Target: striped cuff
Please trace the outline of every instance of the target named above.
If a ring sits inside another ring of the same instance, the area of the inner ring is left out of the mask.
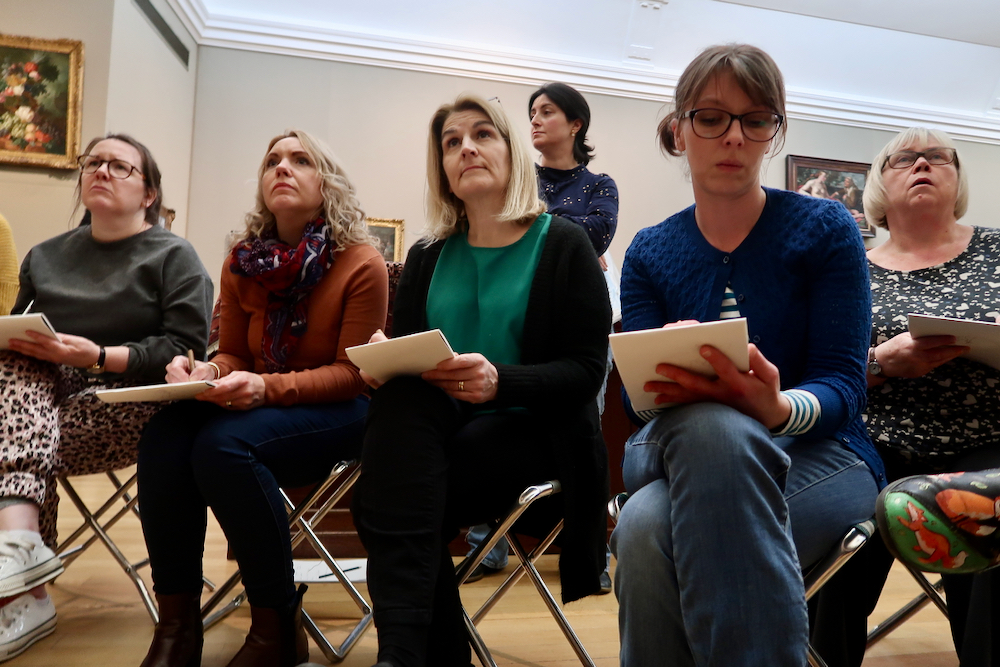
[[[805,433],[812,429],[819,420],[821,415],[821,408],[818,398],[810,392],[796,389],[792,389],[780,392],[789,400],[792,409],[788,420],[780,429],[771,431],[772,436],[793,436]]]

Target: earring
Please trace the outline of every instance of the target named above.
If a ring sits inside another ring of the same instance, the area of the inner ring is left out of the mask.
[[[577,132],[575,131],[571,131],[571,136],[574,137],[575,137]]]

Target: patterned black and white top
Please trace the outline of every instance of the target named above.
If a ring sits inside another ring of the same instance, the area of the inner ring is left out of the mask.
[[[959,357],[917,379],[891,378],[881,385],[869,389],[865,420],[873,441],[885,460],[929,470],[945,470],[958,454],[1000,441],[1000,370]],[[936,266],[912,271],[892,271],[870,263],[872,300],[872,345],[878,344],[907,331],[907,313],[917,313],[994,322],[1000,312],[1000,229],[975,227],[971,241],[964,252],[952,260]]]

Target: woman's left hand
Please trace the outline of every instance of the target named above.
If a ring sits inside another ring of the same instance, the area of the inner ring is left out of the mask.
[[[460,354],[439,364],[435,370],[424,372],[421,376],[424,380],[441,389],[453,398],[473,403],[483,403],[494,399],[497,395],[498,377],[497,369],[483,355],[476,353]]]
[[[94,365],[98,360],[100,348],[96,343],[84,337],[67,334],[57,334],[58,338],[54,339],[34,331],[25,331],[26,335],[31,338],[33,342],[17,339],[10,339],[9,344],[10,349],[35,358],[57,364],[80,368],[86,368]]]
[[[749,371],[744,373],[738,370],[729,358],[712,346],[703,346],[700,351],[702,355],[714,369],[718,377],[713,379],[669,364],[658,364],[656,372],[674,382],[647,382],[644,386],[645,391],[659,394],[656,399],[656,404],[671,403],[716,402],[727,405],[755,419],[771,430],[789,419],[791,408],[789,402],[780,392],[780,374],[778,368],[767,360],[755,345],[748,343]]]
[[[196,396],[197,400],[208,401],[231,410],[248,410],[264,405],[265,387],[263,379],[260,375],[246,371],[235,371],[215,381],[215,387],[209,389]]]

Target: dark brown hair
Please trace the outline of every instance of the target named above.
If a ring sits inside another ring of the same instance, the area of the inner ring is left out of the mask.
[[[713,77],[729,74],[754,104],[764,106],[785,118],[785,89],[782,74],[771,57],[759,48],[744,44],[727,44],[707,48],[690,63],[679,78],[675,91],[675,108],[658,125],[657,131],[661,146],[670,155],[679,156],[683,153],[677,148],[672,127],[673,121],[682,119],[685,114],[690,111],[705,87]],[[778,141],[773,152],[780,150],[786,134],[786,124],[782,123],[777,137]]]
[[[126,134],[109,133],[104,136],[95,138],[90,141],[82,154],[87,156],[96,144],[105,140],[115,140],[132,145],[139,153],[143,162],[139,166],[147,192],[154,192],[155,196],[151,204],[146,208],[144,218],[146,222],[152,225],[158,225],[163,195],[161,185],[161,174],[155,160],[150,152],[143,144]],[[82,204],[81,193],[82,171],[76,186],[74,214]],[[88,209],[81,221],[81,225],[90,224],[91,215]]]

